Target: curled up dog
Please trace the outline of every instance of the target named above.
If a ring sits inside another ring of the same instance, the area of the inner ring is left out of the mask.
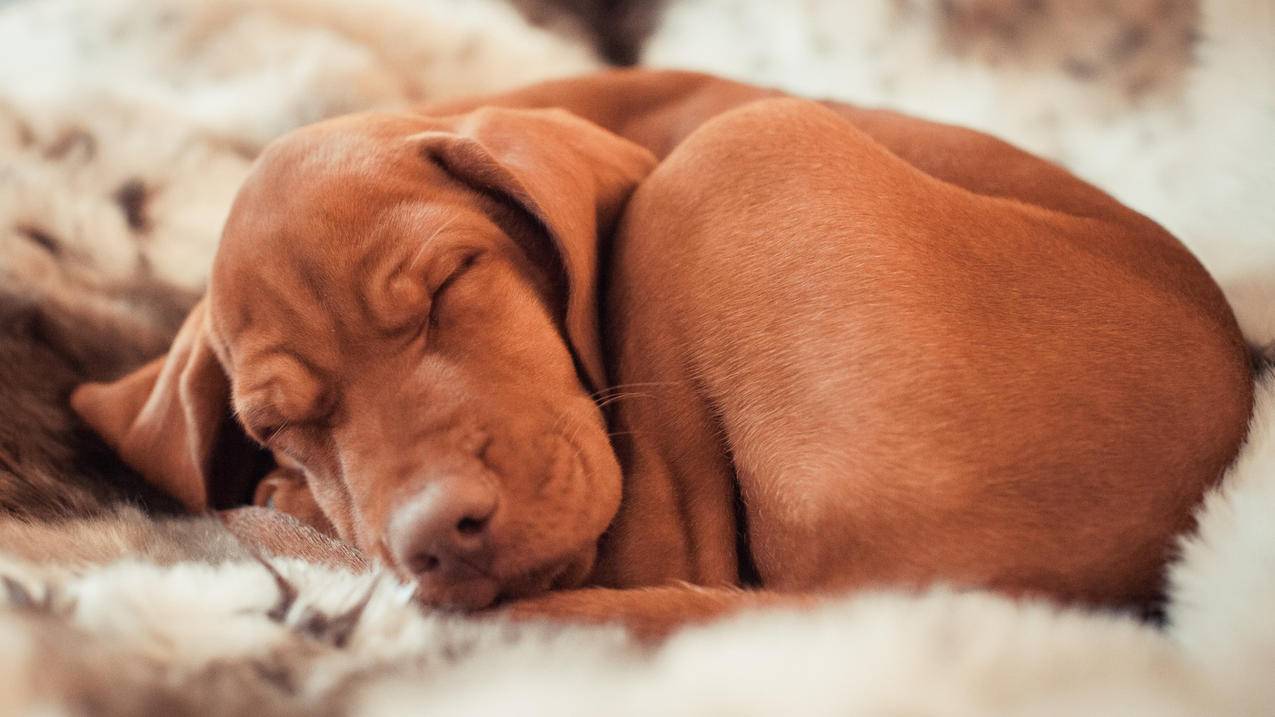
[[[1248,354],[1223,295],[1192,255],[1160,227],[1057,167],[979,133],[885,112],[803,100],[698,74],[633,71],[607,73],[405,114],[364,113],[313,125],[278,140],[264,152],[232,208],[205,300],[191,313],[167,356],[116,382],[81,386],[72,405],[140,474],[195,512],[267,502],[347,541],[416,582],[422,602],[466,610],[508,604],[520,614],[624,621],[648,635],[746,603],[879,586],[917,587],[939,582],[1102,605],[1136,604],[1154,597],[1174,535],[1189,527],[1192,508],[1239,450],[1252,402]],[[264,448],[274,459],[264,480],[252,457]]]

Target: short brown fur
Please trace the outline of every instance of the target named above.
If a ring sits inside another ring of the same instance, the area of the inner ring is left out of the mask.
[[[75,408],[148,477],[199,510],[217,490],[210,454],[228,407],[251,438],[272,448],[303,481],[336,533],[419,581],[425,602],[471,609],[522,597],[514,613],[626,621],[646,636],[741,605],[843,589],[951,583],[1111,606],[1153,597],[1174,536],[1189,526],[1192,509],[1237,453],[1251,409],[1252,383],[1245,346],[1222,294],[1197,261],[1163,229],[1059,168],[982,134],[887,112],[783,98],[775,92],[690,73],[634,71],[602,74],[400,115],[362,114],[303,129],[269,148],[235,203],[203,308],[194,313],[168,362],[112,385],[88,385],[74,395]],[[480,494],[482,547],[457,574],[427,574],[396,547],[409,511],[438,504],[440,495]],[[737,590],[752,576],[769,592]]]

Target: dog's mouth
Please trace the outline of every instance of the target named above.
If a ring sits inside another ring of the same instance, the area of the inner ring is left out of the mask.
[[[575,500],[589,481],[590,461],[576,441],[562,435],[551,473],[557,477],[556,493],[566,494],[563,499],[553,500],[555,491],[545,503],[522,502],[536,507],[524,513],[499,510],[477,528],[471,543],[458,542],[417,552],[391,548],[391,536],[398,535],[388,525],[376,547],[383,560],[401,576],[415,582],[415,599],[422,605],[439,609],[474,612],[552,591],[578,587],[586,582],[593,569],[597,555],[597,536],[584,526],[572,525],[571,530],[546,516],[564,514],[577,515]]]
[[[552,591],[577,587],[584,582],[593,565],[594,550],[586,550],[519,575],[502,579],[486,573],[475,573],[461,580],[450,581],[445,584],[430,584],[426,581],[416,580],[415,599],[424,605],[445,610],[468,612],[480,611]]]
[[[500,583],[493,578],[481,576],[460,582],[456,582],[440,587],[425,587],[418,580],[415,595],[418,602],[427,606],[447,610],[468,612],[482,610],[496,604],[501,596]]]

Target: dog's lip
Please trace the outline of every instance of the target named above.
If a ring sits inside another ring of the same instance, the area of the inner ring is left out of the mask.
[[[416,596],[419,601],[429,606],[446,610],[469,611],[480,611],[512,601],[541,594],[557,588],[559,580],[571,570],[575,563],[574,559],[565,559],[549,564],[522,577],[501,580],[486,574],[473,577],[457,583],[451,583],[436,590],[427,588],[417,581]]]
[[[460,581],[451,581],[436,587],[428,586],[411,576],[416,585],[415,595],[419,602],[436,608],[466,611],[484,610],[508,602],[541,594],[558,589],[575,587],[580,573],[587,572],[593,561],[591,554],[585,566],[580,566],[586,549],[579,547],[564,554],[559,554],[535,565],[503,574],[498,563],[485,570],[468,561],[464,561],[466,575]],[[574,474],[588,474],[590,467],[587,455],[570,436],[558,435],[568,452]],[[383,537],[377,546],[386,562],[402,573],[409,572],[393,558]],[[571,578],[570,584],[563,583],[564,578]],[[592,545],[596,549],[596,537]]]
[[[522,572],[504,576],[481,570],[466,562],[465,576],[460,580],[451,580],[437,586],[433,586],[410,574],[403,574],[415,587],[414,596],[418,602],[427,606],[446,610],[467,611],[479,611],[510,601],[540,594],[566,586],[558,584],[577,564],[580,554],[575,552]],[[382,545],[382,560],[396,572],[402,574],[407,572],[391,556],[387,548]]]
[[[515,577],[511,577],[505,580],[497,600],[497,605],[542,594],[555,590],[577,587],[579,581],[574,579],[579,572],[581,553],[573,553]],[[565,577],[573,577],[573,583],[563,583]]]
[[[496,603],[500,595],[501,586],[497,580],[486,576],[479,576],[457,583],[451,583],[439,589],[425,588],[418,580],[415,594],[418,601],[428,606],[446,610],[467,611],[481,610],[490,607]]]
[[[510,601],[540,594],[561,587],[558,583],[576,565],[577,554],[546,563],[541,566],[517,575],[501,576],[475,569],[466,570],[465,578],[434,586],[417,578],[412,579],[415,589],[414,594],[418,602],[428,606],[446,610],[469,611],[479,611]]]

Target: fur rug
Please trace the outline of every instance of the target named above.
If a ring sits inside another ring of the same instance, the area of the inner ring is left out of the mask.
[[[536,30],[498,0],[229,0],[213,3],[173,0],[23,0],[0,9],[0,498],[25,507],[36,492],[56,498],[0,525],[0,714],[402,714],[717,713],[1263,715],[1274,702],[1275,526],[1275,376],[1263,376],[1250,442],[1240,460],[1201,510],[1198,535],[1184,536],[1163,629],[1120,615],[1087,613],[938,588],[923,594],[857,594],[803,614],[773,609],[686,631],[655,651],[638,648],[617,631],[509,624],[423,612],[388,575],[357,576],[294,561],[256,560],[208,518],[154,518],[115,503],[124,491],[100,487],[129,477],[72,425],[57,401],[74,381],[115,373],[158,351],[201,286],[231,196],[262,143],[294,126],[339,112],[498,88],[597,66],[583,42]],[[1269,200],[1275,157],[1275,2],[1230,0],[1119,3],[997,0],[865,0],[857,3],[687,0],[670,2],[642,57],[652,64],[691,66],[987,128],[1066,164],[1179,233],[1220,279],[1254,344],[1268,346],[1275,337],[1275,207]]]

